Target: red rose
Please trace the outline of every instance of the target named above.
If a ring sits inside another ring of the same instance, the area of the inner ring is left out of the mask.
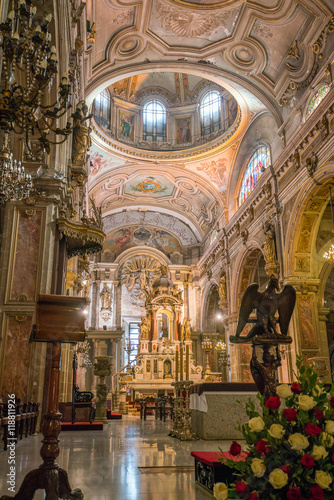
[[[265,440],[261,439],[256,445],[256,448],[259,453],[265,453],[265,450],[268,446],[268,442]]]
[[[308,423],[305,427],[305,430],[308,435],[313,436],[317,436],[322,433],[322,429],[319,427],[317,425]]]
[[[333,395],[330,399],[330,403],[333,408],[334,408],[334,397]]]
[[[314,467],[315,466],[315,462],[313,458],[313,457],[308,454],[304,454],[301,459],[301,463],[304,469],[308,470]]]
[[[281,403],[281,401],[279,397],[271,397],[265,402],[265,406],[271,410],[276,410],[280,407]]]
[[[248,495],[247,499],[250,500],[259,500],[259,497],[257,492],[255,491],[254,491],[249,495]]]
[[[293,486],[292,488],[291,486],[287,492],[286,497],[287,500],[300,500],[302,499],[301,492],[299,487]]]
[[[236,456],[240,454],[241,452],[241,446],[235,441],[233,441],[230,447],[230,451],[229,451],[232,456]]]
[[[314,485],[310,488],[309,495],[310,493],[309,499],[312,500],[322,500],[324,496],[324,491],[318,485]]]
[[[315,418],[320,421],[321,420],[324,418],[324,414],[323,411],[319,410],[320,409],[316,409],[314,410]]]
[[[332,456],[332,461],[334,464],[334,453]]]
[[[295,382],[291,384],[291,391],[295,394],[299,394],[301,393],[301,389],[300,384],[299,384]]]
[[[280,467],[282,471],[286,473],[289,477],[291,473],[291,467],[287,465],[284,465]]]
[[[247,485],[244,481],[240,481],[235,484],[235,490],[238,494],[243,495],[247,492]]]
[[[288,408],[283,411],[283,414],[287,420],[291,422],[291,421],[295,421],[297,417],[297,412],[296,410],[292,408]]]

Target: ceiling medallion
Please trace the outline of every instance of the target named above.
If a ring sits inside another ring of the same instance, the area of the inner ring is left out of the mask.
[[[138,37],[132,36],[121,40],[118,44],[116,48],[116,51],[119,56],[126,57],[131,55],[131,56],[140,50],[142,46],[142,40]]]

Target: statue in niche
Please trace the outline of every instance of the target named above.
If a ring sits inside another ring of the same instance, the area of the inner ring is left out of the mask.
[[[148,340],[149,337],[149,333],[151,328],[150,321],[149,317],[142,317],[141,323],[138,324],[140,333],[139,334],[139,340]]]
[[[112,297],[112,293],[110,288],[106,285],[104,285],[104,286],[100,293],[101,309],[101,311],[105,310],[109,310],[111,309]]]
[[[145,267],[144,263],[142,263],[140,269],[139,273],[138,278],[139,285],[141,290],[146,290],[147,286],[148,271],[147,270]]]
[[[181,334],[181,339],[184,340],[191,340],[191,318],[184,318],[182,323]]]
[[[90,135],[91,131],[91,127],[86,125],[85,122],[91,119],[92,114],[87,116],[88,108],[85,102],[81,102],[77,107],[76,112],[72,115],[74,120],[73,136],[72,147],[72,160],[73,164],[78,164],[85,163],[86,159],[86,153],[91,145],[91,140]]]
[[[266,264],[277,266],[277,260],[275,242],[275,233],[273,224],[267,221],[266,221],[263,226],[265,236],[265,240],[263,246],[263,251],[264,257]]]
[[[223,309],[226,307],[227,303],[227,294],[226,279],[225,274],[223,274],[220,279],[220,283],[218,288],[219,300],[219,306]]]

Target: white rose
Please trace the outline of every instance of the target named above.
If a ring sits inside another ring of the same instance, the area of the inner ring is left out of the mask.
[[[321,470],[317,470],[315,474],[315,482],[323,489],[328,489],[331,484],[333,480],[331,476],[327,473]]]
[[[252,471],[256,477],[260,478],[261,477],[265,474],[266,468],[266,467],[263,460],[261,459],[255,458],[252,460],[251,467]]]
[[[315,460],[318,460],[326,458],[328,456],[328,452],[326,450],[323,446],[314,445],[312,450],[311,455]]]
[[[325,422],[327,423],[326,424],[325,431],[329,434],[333,435],[334,433],[334,421],[330,420],[329,420]]]
[[[317,404],[317,402],[311,397],[307,395],[302,395],[298,397],[297,405],[298,404],[301,410],[308,411],[311,409],[313,409]]]
[[[214,486],[213,493],[216,500],[227,500],[228,498],[228,488],[226,484],[224,483],[215,483]]]
[[[270,436],[276,439],[282,439],[285,433],[285,431],[282,425],[280,424],[272,424],[268,432],[269,432]]]
[[[287,484],[288,480],[288,476],[282,469],[278,468],[276,468],[270,473],[269,477],[269,481],[275,489],[280,489],[284,487]]]
[[[323,445],[327,448],[331,448],[334,444],[334,439],[331,435],[326,432],[323,432],[320,437],[320,440]]]
[[[306,449],[309,446],[309,442],[307,437],[300,433],[294,433],[293,435],[292,433],[288,439],[288,441],[292,449],[298,451]]]
[[[263,430],[265,426],[265,424],[262,418],[260,417],[253,417],[248,423],[250,430],[254,432],[259,432]]]
[[[276,390],[277,395],[281,398],[287,398],[293,395],[293,394],[289,385],[285,384],[282,384],[278,386]]]

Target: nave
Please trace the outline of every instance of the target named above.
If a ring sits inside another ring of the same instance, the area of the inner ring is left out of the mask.
[[[72,488],[80,488],[84,494],[85,500],[206,500],[214,498],[199,486],[195,487],[194,459],[190,456],[191,451],[210,451],[229,450],[230,441],[206,441],[202,440],[182,442],[167,435],[171,426],[170,420],[164,423],[150,415],[145,422],[136,417],[123,415],[122,420],[109,421],[102,431],[90,431],[84,432],[72,431],[60,433],[60,454],[57,461],[61,467],[67,470]],[[39,466],[41,462],[39,451],[42,434],[20,441],[16,449],[17,485],[20,485],[25,475],[34,468]],[[7,452],[0,451],[0,471],[7,469]],[[5,474],[0,474],[0,491],[5,492],[7,488]],[[45,496],[43,490],[38,490],[33,500],[44,500]],[[175,472],[174,467],[179,467],[181,472]],[[164,470],[160,473],[156,468],[160,468]]]

